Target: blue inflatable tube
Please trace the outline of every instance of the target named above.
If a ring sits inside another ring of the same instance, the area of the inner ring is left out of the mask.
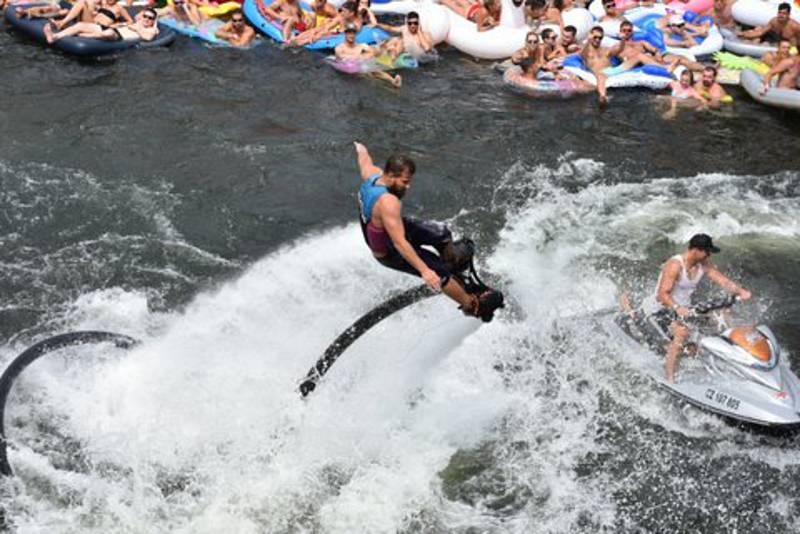
[[[80,57],[97,57],[135,48],[150,48],[170,45],[176,39],[176,33],[172,30],[163,26],[159,22],[159,34],[151,41],[134,40],[130,41],[115,41],[76,37],[66,37],[51,44],[47,43],[44,32],[44,26],[49,23],[48,19],[35,18],[31,19],[18,17],[14,5],[10,5],[5,12],[5,18],[11,26],[37,41],[72,55]],[[20,7],[28,8],[44,4],[28,4]]]
[[[266,7],[274,0],[245,0],[242,7],[244,15],[257,30],[278,42],[283,43],[284,41],[280,25],[266,18],[259,9],[259,5]],[[357,35],[356,42],[362,44],[374,44],[390,38],[389,34],[383,30],[364,26]],[[333,49],[344,41],[344,33],[336,33],[318,40],[305,46],[305,48],[317,50]],[[311,11],[311,7],[306,3],[301,1],[300,6],[307,11]]]

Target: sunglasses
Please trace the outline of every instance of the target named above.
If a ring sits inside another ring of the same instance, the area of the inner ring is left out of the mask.
[[[156,19],[156,17],[151,15],[143,15],[143,18],[148,20],[155,21]]]
[[[235,18],[231,21],[235,24],[239,24],[244,22],[244,19],[237,19]]]
[[[407,20],[407,25],[412,26],[417,26],[419,25],[419,21],[417,20],[409,20],[408,22]]]

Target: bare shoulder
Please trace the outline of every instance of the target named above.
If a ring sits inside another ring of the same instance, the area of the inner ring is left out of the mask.
[[[676,276],[681,271],[682,267],[682,263],[678,259],[673,257],[667,260],[662,267],[662,271],[667,275],[671,275]]]

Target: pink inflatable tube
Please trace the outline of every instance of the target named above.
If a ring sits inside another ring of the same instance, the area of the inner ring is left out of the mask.
[[[703,13],[713,7],[713,0],[690,0],[686,1],[680,0],[672,0],[663,3],[672,9],[680,11],[691,11],[697,13]],[[595,0],[590,10],[598,18],[606,13],[602,8],[602,2],[599,0]],[[616,0],[615,5],[619,8],[624,8],[633,5],[639,4],[638,0]],[[598,4],[595,7],[594,3]]]

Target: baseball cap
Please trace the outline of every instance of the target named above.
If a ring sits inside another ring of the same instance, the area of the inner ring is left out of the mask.
[[[345,27],[345,32],[357,32],[358,30],[356,24],[352,23],[348,23]]]
[[[671,25],[676,25],[680,26],[685,24],[685,21],[682,15],[678,14],[673,14],[668,20],[668,24]]]
[[[696,234],[690,239],[689,244],[689,248],[707,251],[713,253],[719,253],[720,249],[713,244],[712,239],[709,235],[705,234]]]

